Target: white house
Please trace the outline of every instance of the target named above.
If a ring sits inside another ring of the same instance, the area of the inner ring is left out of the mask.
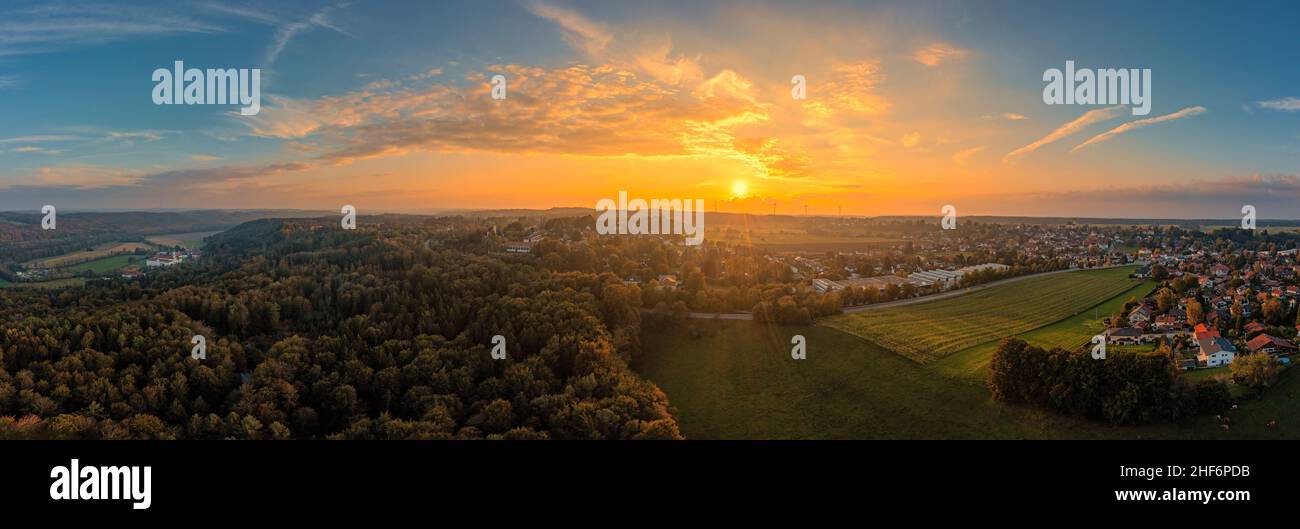
[[[1197,359],[1208,367],[1216,367],[1231,364],[1235,356],[1236,348],[1230,342],[1223,338],[1215,336],[1200,339],[1199,342],[1200,351]]]

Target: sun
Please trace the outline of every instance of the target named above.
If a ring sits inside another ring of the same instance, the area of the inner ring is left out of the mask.
[[[732,183],[731,191],[734,198],[744,198],[747,194],[749,190],[746,182],[742,180],[737,180]]]

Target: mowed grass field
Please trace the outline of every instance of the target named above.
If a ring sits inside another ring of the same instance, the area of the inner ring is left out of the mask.
[[[169,248],[176,246],[183,246],[192,249],[198,249],[202,247],[204,238],[220,232],[216,231],[209,231],[207,232],[192,232],[160,235],[147,237],[145,241],[161,246]]]
[[[930,363],[971,347],[1019,334],[1087,313],[1090,317],[1092,308],[1134,288],[1137,282],[1128,278],[1134,267],[1119,267],[1108,269],[1079,271],[1030,278],[982,290],[966,295],[931,302],[842,315],[825,319],[820,323],[861,337],[920,363]]]
[[[1071,349],[1089,343],[1092,337],[1105,330],[1105,319],[1119,311],[1131,296],[1140,299],[1153,291],[1157,284],[1152,281],[1132,282],[1130,288],[1097,305],[1069,318],[1016,335],[1031,344],[1049,348],[1056,347]],[[964,349],[934,362],[929,366],[952,376],[965,377],[983,381],[993,353],[1003,337]]]
[[[30,268],[56,268],[91,261],[105,257],[132,252],[137,249],[144,248],[152,248],[149,244],[134,242],[126,243],[110,243],[98,246],[92,250],[84,250],[47,258],[39,259],[24,263]]]
[[[127,266],[134,263],[135,264],[143,265],[146,257],[133,255],[120,255],[111,257],[99,259],[71,266],[65,267],[64,270],[76,273],[88,270],[97,273],[101,273],[116,270]]]
[[[767,326],[752,322],[696,321],[714,334],[695,339],[683,331],[643,334],[643,353],[635,359],[632,367],[665,391],[685,436],[696,439],[914,439],[1098,437],[1110,429],[1025,408],[1004,406],[994,402],[984,388],[949,379],[901,356],[849,334],[823,326]],[[807,359],[792,360],[790,338],[797,333],[806,337]]]
[[[1300,369],[1289,369],[1263,399],[1246,401],[1228,413],[1232,427],[1226,432],[1214,417],[1199,417],[1180,424],[1170,422],[1134,427],[1116,427],[1105,423],[1062,417],[1046,411],[994,402],[984,386],[962,378],[949,377],[927,365],[922,365],[852,335],[824,326],[774,326],[745,321],[698,320],[689,324],[704,330],[704,336],[693,339],[685,329],[642,333],[643,351],[634,358],[633,369],[662,388],[685,436],[691,439],[1137,439],[1168,438],[1211,439],[1298,439],[1300,430]],[[790,339],[796,333],[806,337],[807,359],[792,360]]]

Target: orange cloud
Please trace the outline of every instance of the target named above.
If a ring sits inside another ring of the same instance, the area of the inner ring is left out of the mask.
[[[474,74],[466,85],[431,85],[383,92],[365,91],[311,100],[273,99],[260,115],[248,121],[252,135],[299,139],[301,148],[317,151],[324,160],[344,164],[361,159],[405,154],[413,151],[539,153],[591,156],[621,156],[631,154],[647,156],[691,155],[720,135],[725,145],[731,145],[733,128],[766,119],[766,111],[754,101],[752,83],[732,71],[722,71],[690,93],[610,66],[544,69],[510,64],[488,68],[507,77],[507,99],[492,100],[486,74]]]
[[[942,42],[936,42],[914,52],[912,58],[916,61],[928,67],[934,67],[945,61],[957,59],[961,58],[967,55],[970,51],[957,48]]]

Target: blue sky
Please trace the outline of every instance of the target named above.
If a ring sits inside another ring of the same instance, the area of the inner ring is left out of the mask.
[[[289,207],[336,209],[339,202],[395,212],[438,208],[586,206],[621,190],[727,199],[736,211],[766,211],[771,203],[864,214],[931,214],[951,202],[968,214],[1233,217],[1243,203],[1256,204],[1263,218],[1300,218],[1300,49],[1294,37],[1300,7],[1292,3],[1088,2],[590,2],[559,0],[483,2],[7,2],[0,15],[0,209],[34,210],[53,201],[70,208]],[[1043,70],[1062,67],[1068,58],[1085,68],[1151,68],[1154,100],[1149,117],[1113,111],[1066,132],[1066,125],[1103,106],[1047,106],[1041,101]],[[199,68],[261,68],[264,112],[250,119],[228,106],[156,106],[150,101],[152,71],[178,60]],[[507,104],[493,104],[485,90],[486,78],[497,72],[519,82]],[[789,78],[795,72],[809,78],[809,101],[789,101]],[[1165,116],[1165,120],[1123,128],[1105,141],[1079,148],[1088,139],[1132,121]],[[736,181],[751,193],[736,196]]]

